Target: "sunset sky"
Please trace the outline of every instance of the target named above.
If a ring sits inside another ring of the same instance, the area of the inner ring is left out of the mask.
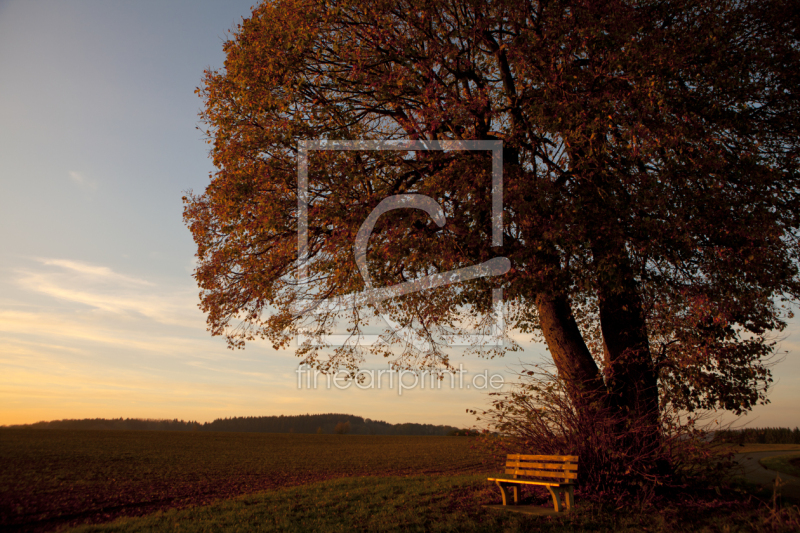
[[[250,343],[246,350],[232,351],[206,331],[193,278],[194,244],[181,216],[183,191],[203,191],[214,169],[202,133],[196,129],[201,101],[194,93],[205,69],[223,66],[222,45],[229,31],[249,13],[253,1],[0,0],[0,325],[0,426],[64,418],[173,418],[210,421],[218,417],[340,412],[389,421],[473,426],[475,419],[464,410],[488,405],[486,393],[472,388],[431,390],[365,389],[298,389],[294,350],[275,351],[266,343]],[[740,421],[755,426],[800,426],[800,320],[795,319],[779,337],[785,359],[773,368],[776,381],[769,406],[760,407]],[[524,350],[490,362],[473,356],[453,359],[470,373],[505,373],[510,380],[518,362],[547,362],[545,348],[515,333]],[[386,369],[384,360],[370,359],[366,368]]]

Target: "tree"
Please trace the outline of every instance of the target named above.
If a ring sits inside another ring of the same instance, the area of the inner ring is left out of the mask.
[[[259,5],[225,45],[225,70],[207,72],[200,93],[216,171],[204,194],[187,196],[184,215],[198,245],[196,277],[211,332],[238,348],[259,335],[282,347],[309,321],[292,310],[304,297],[324,298],[365,289],[352,252],[357,231],[367,214],[388,196],[413,193],[429,196],[442,206],[448,220],[442,228],[420,210],[395,210],[380,217],[369,240],[369,273],[375,286],[386,286],[504,256],[513,266],[507,275],[405,296],[383,303],[394,320],[411,325],[430,342],[423,354],[405,346],[396,366],[449,368],[441,334],[458,330],[465,316],[485,327],[490,305],[489,288],[502,286],[514,327],[543,337],[575,406],[602,406],[657,426],[660,409],[726,408],[740,414],[766,398],[773,333],[785,327],[785,300],[798,297],[798,123],[798,15],[791,1],[631,0],[608,1],[343,1],[279,0]],[[311,152],[308,156],[308,284],[298,284],[297,143],[306,139],[503,140],[504,246],[491,247],[489,157],[483,152]],[[362,357],[357,349],[342,347],[327,359],[307,344],[297,354],[323,370],[357,369]],[[352,310],[353,336],[375,313],[375,306]],[[312,333],[329,332],[337,313],[316,315]],[[385,344],[373,350],[392,353]]]

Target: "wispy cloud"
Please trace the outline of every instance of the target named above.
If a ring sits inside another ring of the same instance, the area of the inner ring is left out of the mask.
[[[73,170],[68,173],[71,181],[75,183],[81,187],[86,189],[92,191],[96,190],[97,186],[96,181],[88,179],[83,173]]]
[[[177,288],[163,287],[151,281],[130,276],[114,271],[108,267],[61,259],[40,259],[38,267],[17,270],[17,282],[20,288],[47,295],[60,300],[84,305],[107,313],[120,314],[139,314],[162,324],[179,325],[195,328],[202,327],[203,319],[197,308],[196,291],[188,279],[185,286]]]
[[[124,321],[107,319],[101,316],[77,313],[32,312],[4,311],[0,310],[0,331],[16,338],[15,342],[19,343],[18,338],[22,336],[33,339],[42,339],[37,343],[42,349],[55,343],[59,344],[59,350],[69,347],[84,347],[87,351],[96,350],[100,344],[107,353],[113,353],[115,348],[127,350],[142,351],[179,357],[193,354],[208,346],[203,340],[189,336],[169,335],[155,330],[153,326],[132,320]],[[11,344],[7,338],[3,344]],[[46,351],[54,352],[53,346]]]
[[[67,260],[55,259],[40,259],[41,264],[56,266],[82,274],[84,274],[99,278],[128,283],[147,285],[153,286],[155,284],[148,281],[127,276],[113,272],[110,268],[101,266],[96,266],[85,263]]]

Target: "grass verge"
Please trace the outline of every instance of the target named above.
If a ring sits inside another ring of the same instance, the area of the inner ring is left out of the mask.
[[[759,463],[766,468],[797,477],[800,477],[800,453],[795,453],[784,455],[760,459]]]

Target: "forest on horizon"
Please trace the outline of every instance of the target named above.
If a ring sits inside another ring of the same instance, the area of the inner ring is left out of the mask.
[[[461,430],[455,426],[409,423],[394,424],[348,414],[327,413],[320,414],[239,417],[219,418],[211,422],[200,423],[175,419],[134,419],[130,418],[108,419],[70,419],[50,421],[42,421],[31,424],[0,426],[2,428],[60,429],[81,430],[125,430],[192,431],[250,432],[275,433],[298,433],[311,434],[316,433],[333,434],[337,428],[349,424],[346,433],[358,435],[425,435],[438,436],[447,435]]]

